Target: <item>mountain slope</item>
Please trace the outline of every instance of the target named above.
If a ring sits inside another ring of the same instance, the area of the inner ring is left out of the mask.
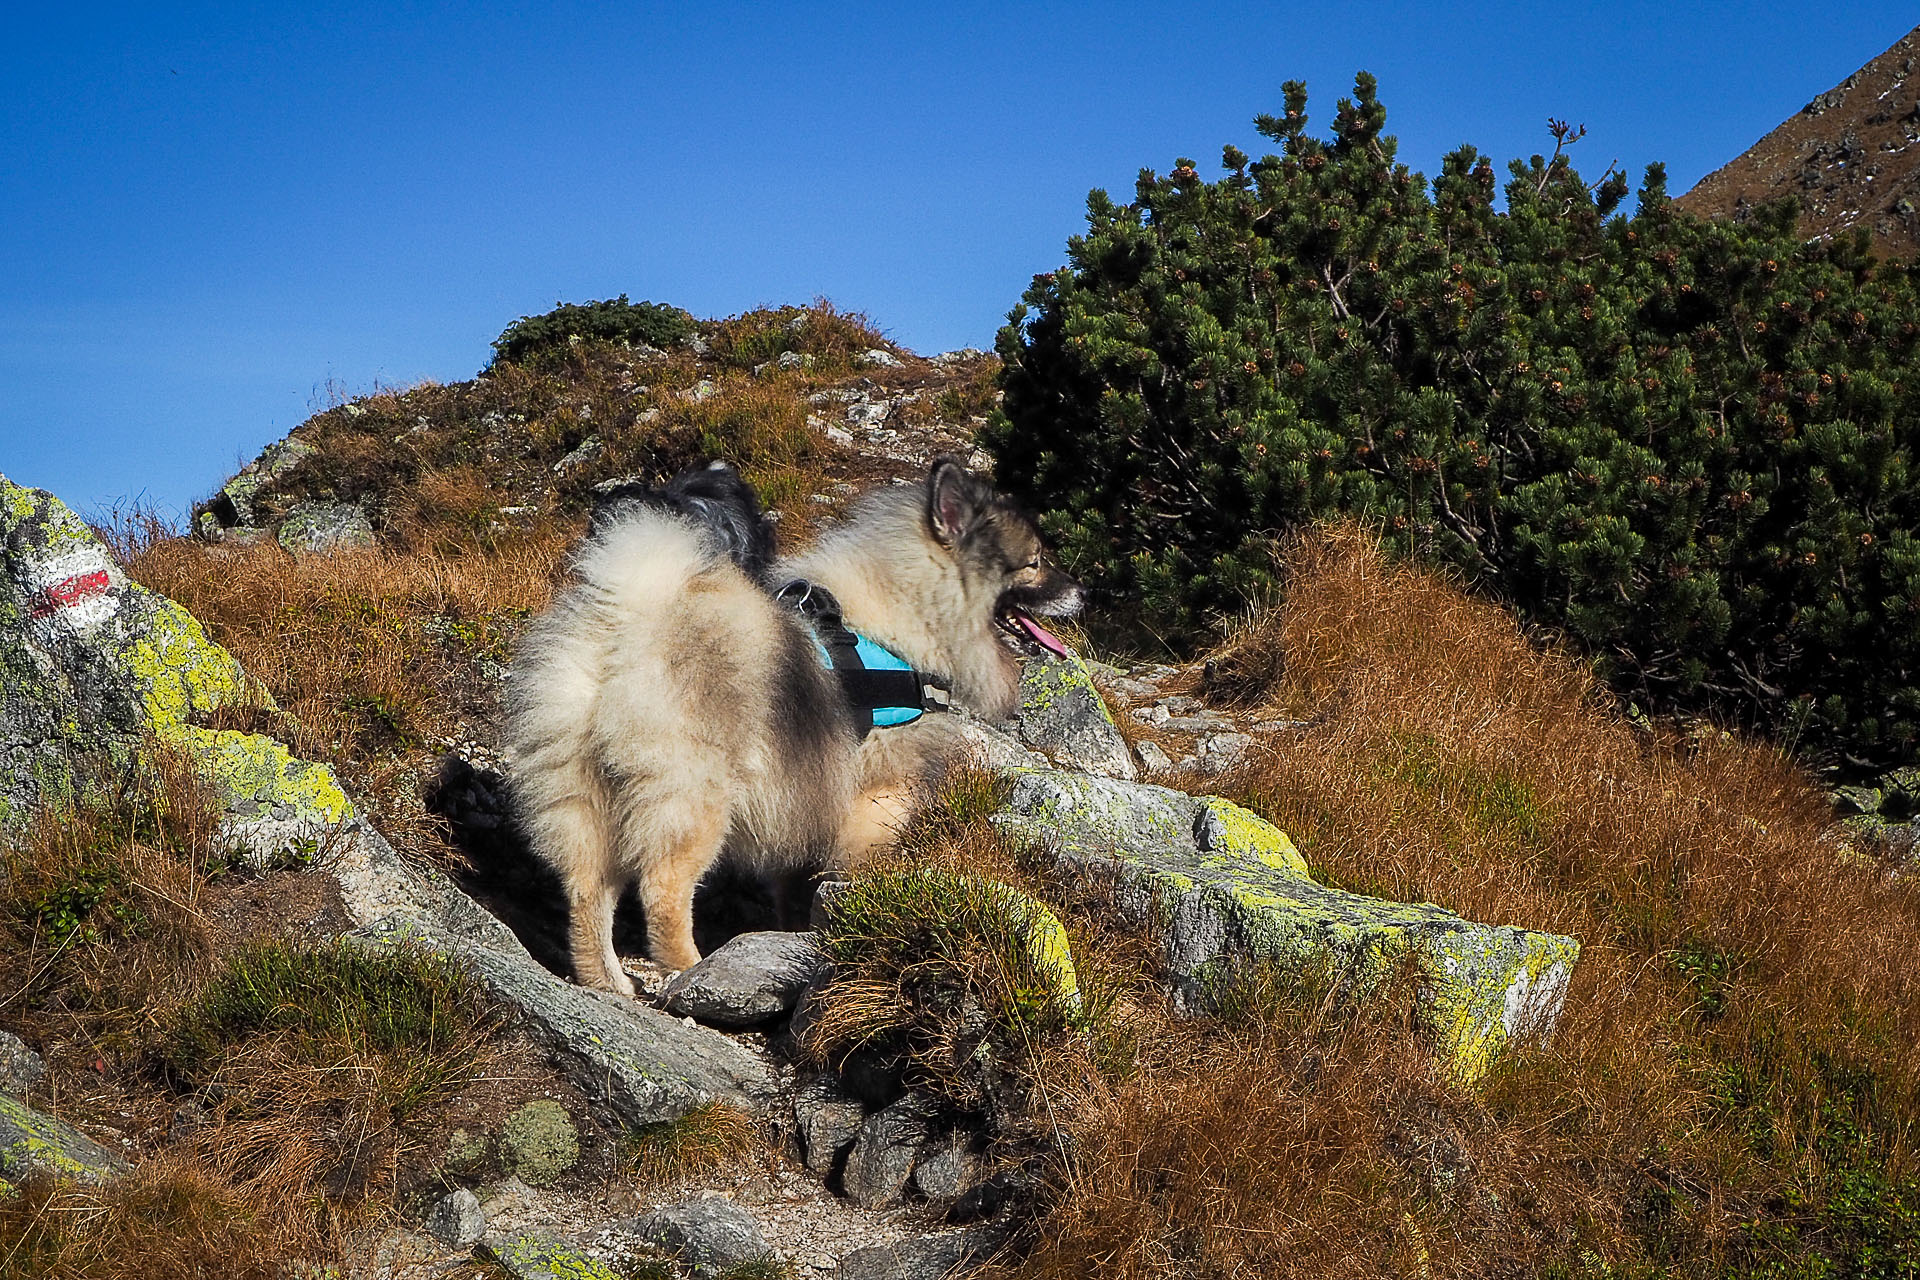
[[[1920,50],[1920,28],[1916,28],[1833,89],[1821,94],[1731,162],[1705,177],[1677,203],[1701,216],[1740,218],[1750,206],[1792,194],[1802,201],[1801,228],[1809,236],[1828,236],[1858,227],[1870,231],[1876,251],[1886,257],[1908,258],[1920,248],[1920,113],[1920,82],[1914,75]]]

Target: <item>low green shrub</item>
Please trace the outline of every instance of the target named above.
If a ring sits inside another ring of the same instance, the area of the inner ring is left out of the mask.
[[[543,315],[522,317],[507,327],[493,343],[496,362],[518,363],[541,351],[566,345],[572,338],[643,344],[665,349],[683,342],[694,333],[694,321],[686,311],[666,304],[649,302],[631,303],[624,293],[617,298],[580,304],[562,303]]]
[[[1005,400],[984,436],[1002,485],[1037,508],[1072,570],[1109,593],[1138,597],[1165,630],[1190,637],[1277,588],[1275,546],[1287,531],[1342,512],[1375,525],[1395,550],[1442,563],[1579,642],[1624,693],[1645,703],[1735,716],[1835,761],[1875,769],[1913,757],[1920,730],[1920,490],[1912,483],[1920,420],[1920,280],[1903,264],[1875,264],[1859,237],[1802,242],[1791,206],[1762,207],[1740,221],[1704,222],[1670,205],[1661,166],[1649,166],[1634,214],[1618,212],[1629,186],[1619,171],[1589,185],[1564,154],[1580,134],[1555,121],[1555,153],[1510,164],[1503,210],[1493,164],[1469,146],[1448,155],[1432,183],[1398,163],[1372,77],[1361,74],[1327,141],[1308,135],[1304,85],[1288,83],[1284,113],[1256,123],[1282,150],[1255,160],[1229,145],[1216,181],[1182,158],[1167,175],[1144,170],[1130,204],[1095,190],[1065,267],[1036,277],[998,340]]]

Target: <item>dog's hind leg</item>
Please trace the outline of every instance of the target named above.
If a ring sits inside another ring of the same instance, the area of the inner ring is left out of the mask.
[[[685,812],[677,822],[663,823],[659,814],[651,815],[646,854],[637,867],[637,885],[645,912],[649,955],[667,969],[684,970],[700,960],[693,938],[693,895],[699,880],[721,855],[730,824],[728,815],[718,806]]]
[[[610,846],[611,835],[603,797],[592,777],[578,777],[573,786],[530,815],[529,827],[542,857],[561,875],[568,901],[570,953],[576,983],[632,997],[634,990],[619,962],[612,940],[613,915],[624,881]],[[541,779],[551,784],[560,780],[550,774]]]

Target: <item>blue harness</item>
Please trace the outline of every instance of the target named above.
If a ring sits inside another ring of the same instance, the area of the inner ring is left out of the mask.
[[[835,674],[850,705],[859,734],[863,738],[874,728],[896,727],[917,721],[925,712],[950,710],[950,693],[947,683],[940,677],[915,671],[907,660],[882,645],[845,627],[837,600],[827,589],[804,579],[791,580],[774,593],[775,599],[800,613],[808,623],[823,665]]]

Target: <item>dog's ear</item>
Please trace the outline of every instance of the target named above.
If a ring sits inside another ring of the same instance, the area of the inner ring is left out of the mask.
[[[952,546],[968,533],[993,502],[994,493],[990,485],[970,472],[954,457],[944,456],[935,461],[929,474],[927,520],[933,535],[944,545]]]

